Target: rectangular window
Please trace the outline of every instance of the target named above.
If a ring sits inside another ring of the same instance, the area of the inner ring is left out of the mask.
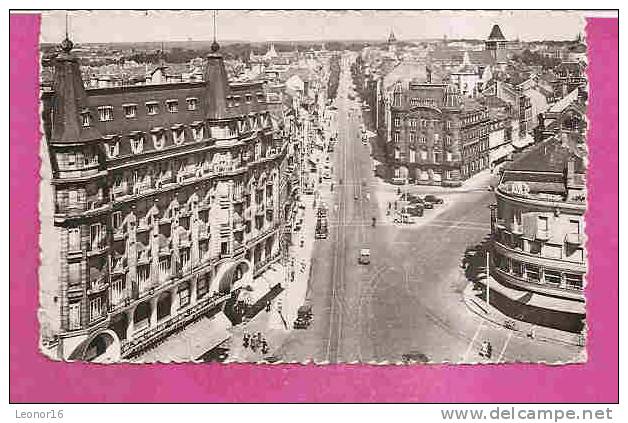
[[[102,313],[102,304],[101,299],[102,298],[98,297],[91,300],[90,305],[90,321],[93,321],[101,317]]]
[[[130,140],[132,152],[135,154],[139,154],[142,153],[143,149],[143,145],[144,137],[140,135],[138,136],[132,137]]]
[[[515,276],[520,277],[524,276],[523,275],[523,264],[520,262],[515,260],[511,260],[512,272]]]
[[[78,192],[74,190],[72,190],[68,192],[69,199],[68,202],[70,207],[77,207],[79,202],[78,197]]]
[[[541,231],[545,232],[548,231],[548,217],[546,216],[538,216],[538,230]]]
[[[158,103],[156,102],[147,102],[146,104],[147,114],[150,115],[154,115],[158,114],[159,109],[158,107]]]
[[[101,245],[101,226],[98,222],[98,224],[92,224],[90,227],[90,241],[91,251],[100,249]]]
[[[112,121],[113,119],[113,107],[111,106],[102,106],[98,108],[100,121]]]
[[[451,162],[453,160],[453,156],[451,152],[447,152],[446,154],[446,158],[447,162]]]
[[[68,282],[70,286],[73,286],[81,284],[81,264],[79,263],[69,263],[68,266]]]
[[[120,228],[122,223],[122,218],[121,211],[117,211],[113,213],[111,217],[112,227],[115,231],[116,230]]]
[[[566,287],[570,289],[581,290],[583,289],[583,275],[579,274],[575,274],[567,273],[565,275],[565,279]]]
[[[252,101],[252,96],[251,94],[247,94],[246,93],[245,98],[246,103],[251,103]]]
[[[222,242],[220,248],[220,254],[223,255],[227,255],[228,253],[228,242]]]
[[[137,105],[135,104],[124,104],[123,107],[125,118],[133,118],[137,117]]]
[[[78,228],[71,228],[68,230],[69,238],[69,251],[80,251],[80,229]]]
[[[400,138],[400,133],[398,132],[394,132],[393,135],[393,140],[395,143],[399,142]]]
[[[69,330],[76,330],[81,328],[81,302],[69,303]]]
[[[420,156],[421,160],[426,160],[427,158],[427,151],[425,150],[421,150],[420,152]]]
[[[179,308],[181,308],[185,307],[190,304],[190,291],[189,284],[185,284],[181,289],[180,287],[178,292],[179,302]]]
[[[534,265],[528,264],[526,264],[526,277],[528,281],[528,282],[535,283],[540,283],[540,271],[539,267]]]
[[[425,136],[421,136],[419,137],[419,141],[421,144],[425,144],[426,142],[426,138]]]
[[[546,284],[551,285],[557,287],[559,287],[561,283],[561,273],[557,271],[549,270],[545,270],[544,272],[545,282]]]
[[[176,100],[167,100],[166,103],[167,108],[168,112],[173,113],[177,113],[178,111],[178,101]]]
[[[81,119],[83,128],[84,127],[90,127],[91,125],[91,116],[89,112],[87,111],[81,113]]]
[[[415,119],[411,119],[411,122],[410,120],[411,127],[416,128],[417,124],[417,120]]]
[[[191,111],[197,110],[198,103],[198,99],[196,98],[188,98],[186,99],[187,105],[187,109]]]
[[[395,127],[399,127],[401,125],[401,121],[399,117],[398,119],[397,116],[394,120],[394,125]]]
[[[409,155],[409,161],[412,163],[416,162],[416,152],[414,150],[410,150]]]
[[[209,277],[206,275],[201,277],[198,281],[197,286],[197,298],[201,298],[205,296],[208,292],[209,288]]]

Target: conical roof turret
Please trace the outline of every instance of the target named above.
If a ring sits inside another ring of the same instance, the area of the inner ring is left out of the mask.
[[[52,124],[51,143],[70,143],[90,141],[100,138],[100,134],[92,125],[84,126],[82,120],[81,113],[89,113],[89,104],[83,82],[78,59],[71,53],[74,45],[67,35],[60,45],[61,51],[54,60],[54,70],[53,88],[54,94],[52,104]]]

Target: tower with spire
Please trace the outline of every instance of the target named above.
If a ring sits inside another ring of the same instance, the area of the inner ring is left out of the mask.
[[[395,36],[393,28],[391,27],[388,38],[387,43],[388,51],[393,54],[396,53],[397,49],[397,40]]]
[[[488,37],[485,41],[485,50],[491,51],[494,56],[496,55],[498,50],[502,50],[506,48],[507,41],[503,34],[501,29],[498,24],[494,24],[490,33]]]

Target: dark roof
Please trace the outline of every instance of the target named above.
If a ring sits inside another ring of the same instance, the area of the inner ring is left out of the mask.
[[[505,42],[505,38],[499,26],[500,25],[495,24],[492,28],[491,32],[488,38],[488,40],[504,40]]]
[[[551,172],[558,173],[562,173],[566,167],[568,161],[572,155],[570,149],[562,145],[560,141],[555,138],[551,138],[531,147],[530,149],[522,153],[508,166],[508,170],[515,171]]]

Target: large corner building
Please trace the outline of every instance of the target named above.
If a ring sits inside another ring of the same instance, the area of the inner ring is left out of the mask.
[[[58,276],[42,340],[44,349],[55,358],[104,361],[130,358],[217,309],[235,323],[238,319],[236,303],[239,291],[257,283],[254,277],[279,258],[282,223],[287,207],[290,180],[284,177],[288,141],[271,115],[262,83],[229,83],[217,42],[207,58],[203,82],[92,89],[84,89],[77,58],[72,54],[73,44],[66,37],[55,60],[53,90],[43,95],[43,118],[54,191],[54,231],[59,247]]]

